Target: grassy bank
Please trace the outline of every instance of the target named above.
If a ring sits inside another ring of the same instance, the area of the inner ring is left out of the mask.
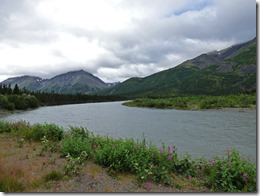
[[[26,189],[26,187],[31,187],[31,189],[38,187],[44,182],[53,180],[56,181],[80,175],[84,164],[89,162],[93,162],[101,167],[105,167],[110,175],[115,176],[119,173],[134,175],[137,183],[150,191],[151,184],[162,184],[167,187],[182,190],[183,186],[180,180],[190,183],[193,188],[184,191],[193,192],[192,190],[200,190],[216,192],[256,192],[256,165],[245,160],[241,157],[237,151],[227,149],[225,158],[216,157],[211,160],[201,159],[193,160],[188,156],[180,156],[176,147],[169,147],[163,145],[159,148],[151,144],[148,145],[144,137],[139,141],[135,141],[131,139],[116,139],[95,135],[84,128],[72,127],[66,132],[60,127],[54,124],[42,124],[30,125],[25,122],[18,122],[12,123],[0,121],[0,135],[4,134],[6,138],[15,138],[16,142],[16,148],[22,150],[25,145],[30,144],[31,151],[38,146],[38,150],[35,156],[42,157],[47,156],[48,160],[42,163],[42,171],[48,162],[55,165],[57,161],[57,154],[60,156],[64,163],[62,167],[59,165],[57,170],[49,171],[42,176],[42,181],[38,181],[27,185],[21,183],[21,179],[25,177],[18,167],[13,171],[15,175],[12,174],[12,169],[7,170],[0,177],[0,191],[7,192],[31,191]],[[0,170],[11,164],[4,162],[8,156],[8,149],[2,154],[0,154]],[[56,162],[51,158],[56,156]],[[30,155],[25,156],[29,160]]]
[[[202,95],[200,96],[175,97],[173,98],[153,98],[155,99],[147,98],[139,98],[133,101],[123,103],[127,106],[140,107],[154,108],[165,109],[180,109],[189,110],[208,109],[231,108],[246,108],[255,109],[256,107],[256,94],[242,94],[238,95],[215,96]]]

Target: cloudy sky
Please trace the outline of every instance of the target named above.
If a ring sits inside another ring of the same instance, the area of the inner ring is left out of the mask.
[[[194,58],[202,53],[224,48],[237,43],[241,43],[253,39],[256,35],[256,1],[252,0],[18,0],[0,0],[0,81],[12,77],[24,75],[32,75],[47,78],[69,71],[83,69],[99,77],[106,82],[123,81],[131,77],[143,77],[159,71],[173,67],[188,59]]]

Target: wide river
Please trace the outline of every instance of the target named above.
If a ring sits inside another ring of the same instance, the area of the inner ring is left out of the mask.
[[[150,141],[160,147],[163,143],[167,146],[176,146],[180,154],[184,155],[187,151],[193,158],[197,157],[214,158],[214,156],[225,156],[225,150],[228,148],[234,148],[240,152],[243,157],[255,162],[256,160],[256,110],[243,112],[228,110],[213,110],[195,111],[169,110],[138,108],[123,106],[121,102],[111,102],[107,103],[94,103],[70,105],[43,107],[34,110],[17,113],[2,118],[9,121],[14,121],[25,120],[32,124],[37,123],[54,123],[65,128],[72,126],[81,126],[86,128],[95,134],[104,135],[120,138],[133,138],[137,140],[142,140],[144,134],[147,141]]]

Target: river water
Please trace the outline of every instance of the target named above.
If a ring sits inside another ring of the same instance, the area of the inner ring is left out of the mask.
[[[32,124],[37,123],[54,123],[65,128],[72,126],[81,126],[86,128],[95,134],[104,135],[120,138],[133,138],[141,141],[144,135],[147,141],[150,141],[160,147],[163,143],[167,146],[176,146],[179,153],[183,155],[186,153],[190,154],[193,158],[199,157],[212,158],[215,156],[225,156],[225,150],[228,148],[234,148],[240,152],[243,157],[255,162],[256,160],[256,110],[252,111],[241,112],[229,110],[215,110],[193,111],[138,108],[123,106],[121,102],[111,102],[107,103],[94,103],[70,105],[43,107],[34,110],[17,113],[4,117],[3,120],[12,121],[25,120]]]

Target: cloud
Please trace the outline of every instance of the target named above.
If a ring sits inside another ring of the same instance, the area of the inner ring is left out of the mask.
[[[234,1],[218,0],[164,0],[160,1],[140,0],[129,1],[125,0],[97,0],[93,1],[77,0],[21,0],[15,3],[8,0],[0,0],[0,57],[0,80],[19,75],[34,75],[49,78],[57,74],[79,69],[83,69],[92,73],[107,82],[122,81],[132,77],[143,77],[164,69],[173,67],[188,59],[193,58],[202,53],[227,47],[233,44],[247,41],[256,36],[256,3],[252,0],[238,0]]]

